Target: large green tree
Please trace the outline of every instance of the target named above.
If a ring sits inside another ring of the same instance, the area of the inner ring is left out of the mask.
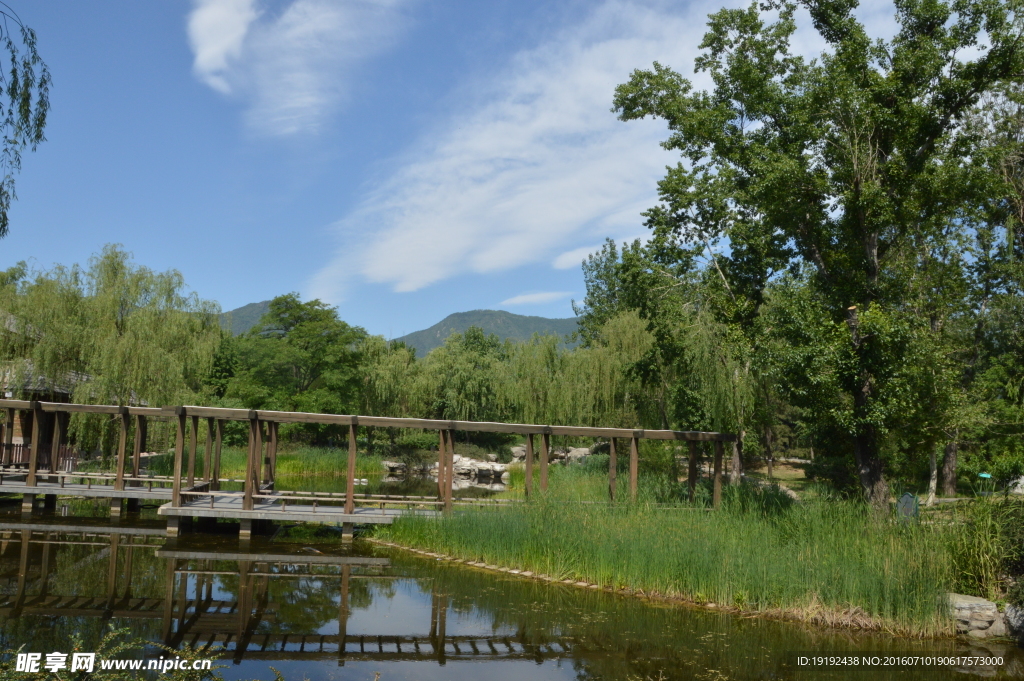
[[[258,325],[240,337],[229,339],[221,354],[231,358],[221,364],[230,364],[230,368],[222,371],[230,374],[225,391],[226,398],[239,400],[245,407],[327,413],[352,413],[357,410],[360,385],[359,374],[359,346],[367,334],[362,328],[351,326],[339,318],[336,309],[318,300],[302,302],[296,293],[275,297]]]
[[[666,120],[672,133],[662,146],[679,151],[685,160],[670,170],[659,186],[663,203],[648,214],[650,224],[665,237],[722,245],[715,266],[735,283],[732,293],[756,306],[771,282],[785,270],[807,274],[812,308],[830,348],[840,333],[846,348],[837,358],[833,396],[848,406],[837,420],[850,434],[859,479],[867,497],[877,504],[889,498],[882,458],[883,442],[903,415],[906,382],[895,381],[901,395],[890,395],[888,380],[899,374],[901,364],[921,357],[919,324],[928,322],[908,301],[914,298],[914,273],[923,252],[939,250],[960,236],[963,215],[981,200],[983,166],[972,154],[980,142],[964,121],[985,93],[1021,76],[1024,57],[1018,1],[896,0],[897,32],[891,40],[872,39],[855,15],[857,3],[851,0],[806,0],[802,3],[772,2],[713,13],[696,66],[714,82],[710,91],[696,91],[677,73],[656,63],[652,70],[635,72],[616,92],[615,106],[624,120],[655,116]],[[790,50],[799,5],[806,9],[827,50],[812,61]]]

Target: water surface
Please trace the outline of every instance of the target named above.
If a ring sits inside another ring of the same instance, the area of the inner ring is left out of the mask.
[[[349,546],[335,540],[330,529],[294,528],[242,544],[228,527],[220,534],[187,534],[175,541],[166,540],[158,519],[132,518],[115,526],[103,518],[10,515],[0,517],[0,637],[4,646],[36,652],[67,651],[76,632],[89,651],[109,627],[127,627],[135,637],[176,647],[189,645],[217,652],[225,679],[272,678],[271,665],[290,679],[372,679],[378,671],[381,681],[449,679],[633,680],[808,679],[883,679],[1024,678],[1024,652],[1012,645],[973,646],[965,641],[915,641],[655,604],[575,587],[545,584],[381,549],[360,540]],[[795,653],[843,653],[995,654],[1004,656],[1004,666],[965,673],[947,668],[832,670],[796,668]],[[137,654],[157,658],[162,652],[152,648]]]

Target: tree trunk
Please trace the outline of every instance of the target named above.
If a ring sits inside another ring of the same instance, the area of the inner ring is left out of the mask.
[[[889,490],[884,478],[877,429],[873,424],[862,422],[854,437],[855,458],[859,479],[866,498],[876,508],[884,508],[888,505]],[[847,311],[847,323],[851,333],[851,341],[861,367],[859,387],[853,392],[855,418],[864,419],[870,412],[870,402],[873,392],[873,378],[868,367],[864,343],[865,339],[860,334],[857,306],[851,306]]]
[[[740,430],[737,436],[737,440],[733,442],[731,468],[729,482],[732,485],[739,485],[741,482],[743,469],[741,455],[744,431]]]
[[[765,450],[767,465],[767,473],[769,481],[773,479],[774,444],[774,434],[770,426],[766,426],[764,433]]]
[[[944,496],[955,497],[957,493],[957,478],[956,480],[957,470],[958,446],[956,434],[953,439],[945,445],[945,449],[942,470],[943,487],[942,492]]]

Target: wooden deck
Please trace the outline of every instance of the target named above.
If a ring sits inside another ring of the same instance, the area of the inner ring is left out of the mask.
[[[287,504],[288,497],[282,495],[278,501],[273,494],[266,495],[271,499],[254,503],[251,509],[244,508],[245,499],[243,495],[211,492],[199,500],[186,503],[180,506],[164,505],[157,510],[158,514],[170,518],[184,517],[238,519],[244,521],[260,520],[286,522],[310,522],[344,524],[391,524],[397,517],[410,512],[403,509],[391,508],[356,507],[349,511],[343,506],[311,504]],[[436,515],[436,511],[421,510],[412,512],[419,514]]]

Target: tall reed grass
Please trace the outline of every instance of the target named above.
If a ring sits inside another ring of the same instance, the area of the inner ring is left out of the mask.
[[[348,456],[347,450],[336,448],[310,447],[297,447],[279,451],[277,455],[277,476],[302,477],[346,477]],[[243,447],[223,447],[221,455],[221,477],[230,478],[244,477],[246,464],[247,449]],[[356,476],[365,477],[380,476],[387,472],[383,465],[383,458],[360,453],[356,459]],[[149,471],[159,475],[169,475],[173,469],[173,454],[169,453],[154,457],[149,466]],[[196,473],[203,471],[204,452],[201,446],[196,456]]]
[[[774,507],[763,499],[741,502],[739,495],[717,512],[698,506],[657,506],[647,503],[607,505],[544,498],[499,509],[471,509],[440,518],[404,517],[391,526],[378,528],[377,535],[403,545],[567,579],[758,611],[781,611],[811,620],[842,620],[917,635],[949,634],[950,622],[942,595],[950,586],[949,550],[943,527],[899,526],[874,515],[866,506],[852,502],[817,502]]]

